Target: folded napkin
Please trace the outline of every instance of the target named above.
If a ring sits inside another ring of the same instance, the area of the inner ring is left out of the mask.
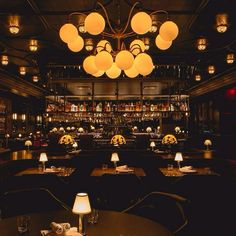
[[[180,172],[187,173],[194,173],[198,171],[191,166],[185,166],[181,168],[180,167]]]
[[[77,231],[77,227],[71,227],[68,231],[61,233],[63,234],[58,234],[54,232],[51,230],[41,230],[41,235],[44,236],[58,236],[56,235],[65,236],[82,236],[82,234],[81,234]]]
[[[192,170],[194,168],[191,166],[185,166],[181,168],[179,169],[181,170]]]
[[[121,172],[133,172],[134,170],[130,168],[126,165],[122,165],[124,166],[120,166],[116,167],[116,171]]]
[[[70,224],[68,223],[61,223],[51,222],[50,226],[52,231],[53,232],[57,234],[58,235],[63,234],[69,230],[70,228]]]

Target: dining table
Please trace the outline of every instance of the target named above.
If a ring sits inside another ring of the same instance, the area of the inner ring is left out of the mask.
[[[148,219],[138,216],[130,214],[113,211],[98,210],[98,220],[96,224],[86,223],[86,232],[88,236],[99,236],[97,235],[106,236],[163,236],[173,236],[173,234],[164,226],[158,223]],[[28,214],[29,224],[29,231],[23,235],[32,236],[37,236],[44,235],[40,232],[45,232],[45,230],[50,230],[50,222],[63,223],[69,223],[72,227],[76,227],[78,223],[79,216],[74,214],[70,211],[63,210],[59,211]],[[5,236],[12,236],[18,234],[17,229],[17,215],[16,217],[8,218],[0,220],[0,235]],[[51,233],[47,235],[56,235]]]

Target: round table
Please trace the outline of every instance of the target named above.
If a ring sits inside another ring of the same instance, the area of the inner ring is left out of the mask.
[[[87,232],[88,236],[99,236],[97,235],[106,236],[159,236],[174,236],[171,232],[163,226],[155,222],[142,217],[137,216],[129,214],[111,211],[99,211],[99,216],[97,224],[87,224]],[[49,229],[50,223],[54,221],[58,223],[69,222],[73,228],[74,227],[77,226],[78,216],[71,213],[67,211],[55,211],[53,212],[41,213],[33,214],[29,214],[30,220],[29,233],[25,235],[34,236],[39,236],[41,230]],[[6,236],[10,236],[17,235],[17,230],[16,221],[17,217],[0,220],[0,234]]]

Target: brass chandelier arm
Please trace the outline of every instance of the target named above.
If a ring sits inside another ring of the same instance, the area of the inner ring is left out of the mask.
[[[168,20],[169,18],[169,13],[167,11],[163,10],[157,10],[149,14],[152,15],[159,13],[165,13],[167,17]]]

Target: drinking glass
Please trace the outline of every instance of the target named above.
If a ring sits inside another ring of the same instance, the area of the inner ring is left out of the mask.
[[[17,219],[17,230],[19,234],[23,234],[29,231],[29,229],[30,217],[25,215],[21,216],[18,216]]]
[[[98,216],[99,218],[98,210],[93,208],[91,211],[91,212],[88,216],[88,223],[95,224],[98,222]]]

